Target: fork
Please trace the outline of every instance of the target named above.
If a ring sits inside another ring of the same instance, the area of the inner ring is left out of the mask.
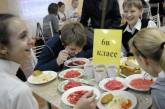
[[[143,79],[146,80],[151,80],[152,82],[153,78],[149,73],[145,72],[143,75]]]

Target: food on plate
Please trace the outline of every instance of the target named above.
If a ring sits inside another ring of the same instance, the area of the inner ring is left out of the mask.
[[[87,62],[85,62],[81,60],[76,60],[78,61],[73,61],[68,64],[68,66],[74,66],[83,65]]]
[[[69,70],[71,71],[67,71],[64,75],[64,78],[73,78],[78,77],[82,74],[78,71],[76,70]]]
[[[131,67],[138,68],[139,66],[138,62],[137,61],[134,57],[128,57],[125,63],[126,65]]]
[[[80,91],[76,91],[70,94],[67,98],[68,102],[75,105],[80,98],[86,93],[89,91],[81,90]]]
[[[127,99],[128,100],[123,101],[121,104],[122,109],[129,109],[127,108],[131,107],[131,100]]]
[[[137,89],[144,90],[148,90],[149,88],[153,83],[153,81],[152,80],[148,80],[140,78],[136,78],[138,79],[133,79],[130,83],[131,86]]]
[[[134,74],[139,74],[141,72],[140,67],[138,63],[134,57],[128,57],[126,61],[124,62],[126,63],[120,66],[121,69],[121,73],[125,75],[126,76],[128,76]]]
[[[35,70],[32,75],[35,77],[40,76],[38,75],[42,74],[42,71],[38,70]]]
[[[125,76],[129,76],[133,74],[140,74],[141,71],[140,68],[133,68],[129,66],[120,66],[121,70],[121,73],[125,75]]]
[[[120,81],[116,80],[111,80],[107,82],[104,86],[106,89],[111,90],[118,90],[123,88],[124,86]]]
[[[114,96],[112,101],[108,103],[108,105],[106,109],[129,109],[132,105],[132,104],[131,100],[125,97],[120,95],[115,95],[117,96]]]
[[[101,103],[104,104],[106,104],[112,101],[113,97],[114,96],[110,93],[105,95],[101,98]]]
[[[33,76],[32,81],[31,79],[32,83],[40,83],[47,82],[53,79],[54,77],[54,76],[50,74],[42,73],[42,74],[35,76]]]
[[[69,89],[74,87],[81,86],[81,83],[76,81],[69,81],[65,86],[64,84],[64,89],[65,91]]]

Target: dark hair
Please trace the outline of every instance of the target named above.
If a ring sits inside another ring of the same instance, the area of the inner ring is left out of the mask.
[[[0,44],[7,45],[8,45],[9,41],[9,37],[10,33],[8,28],[9,26],[9,20],[14,17],[16,17],[14,15],[10,14],[0,14]]]
[[[73,44],[78,47],[83,48],[86,43],[87,38],[85,30],[81,23],[77,22],[73,22],[71,23],[65,24],[64,26],[61,30],[61,38],[62,44],[63,42],[66,46],[67,45]]]
[[[56,3],[52,3],[48,6],[48,10],[49,14],[57,14],[58,10],[58,5]]]
[[[60,1],[59,3],[58,1],[58,7],[62,7],[60,6],[65,5],[64,3]]]

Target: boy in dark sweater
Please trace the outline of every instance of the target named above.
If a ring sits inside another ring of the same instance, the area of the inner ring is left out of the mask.
[[[92,39],[89,38],[85,33],[84,27],[79,23],[77,22],[73,22],[75,23],[69,23],[64,26],[61,31],[61,37],[59,34],[55,34],[55,36],[50,39],[43,50],[39,57],[38,62],[35,69],[38,69],[43,71],[45,70],[49,70],[58,71],[62,70],[64,62],[65,61],[70,57],[74,56],[81,57],[89,58],[92,57],[93,43]]]

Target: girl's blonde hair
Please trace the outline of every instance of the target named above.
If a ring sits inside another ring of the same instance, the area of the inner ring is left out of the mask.
[[[156,28],[147,28],[143,29],[136,34],[129,42],[129,46],[131,49],[132,45],[136,50],[135,55],[140,55],[144,57],[145,58],[149,58],[153,60],[159,64],[163,71],[165,71],[165,34],[158,29]]]
[[[144,8],[143,7],[141,0],[124,0],[123,5],[122,4],[123,9],[128,8],[132,8],[130,7],[134,6],[140,10]]]

